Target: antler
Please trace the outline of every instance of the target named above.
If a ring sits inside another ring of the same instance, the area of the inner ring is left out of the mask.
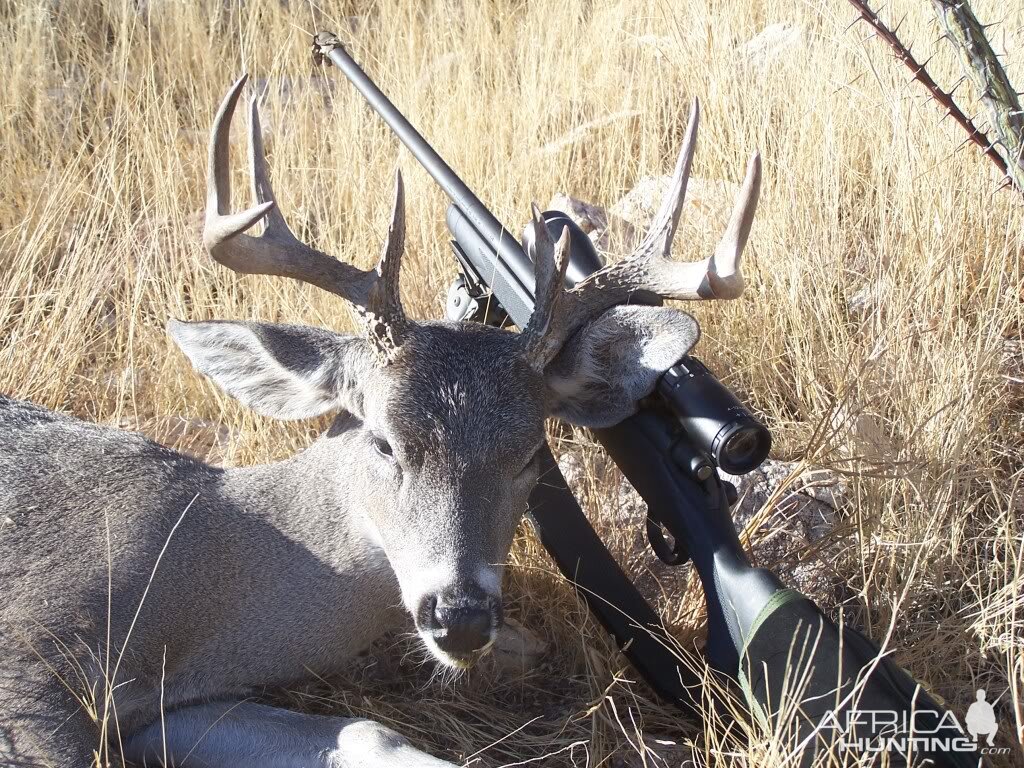
[[[404,191],[401,173],[396,171],[394,203],[391,222],[381,258],[375,270],[364,271],[327,255],[299,241],[287,225],[275,201],[266,164],[256,96],[250,102],[250,155],[252,187],[256,205],[238,213],[230,213],[229,133],[234,110],[248,76],[243,74],[234,84],[220,106],[213,125],[209,149],[208,191],[203,240],[205,247],[216,261],[238,273],[282,276],[309,283],[343,298],[354,306],[366,330],[367,335],[383,365],[390,362],[398,350],[407,322],[398,291],[400,265],[405,241]],[[244,232],[262,220],[266,227],[259,237]]]
[[[546,276],[555,270],[553,259],[556,249],[547,228],[535,212],[533,221],[538,304],[524,333],[524,342],[530,362],[540,370],[550,361],[570,336],[587,322],[616,304],[626,303],[635,298],[649,301],[651,297],[680,300],[734,299],[741,295],[745,284],[740,270],[742,253],[749,235],[759,196],[761,177],[760,155],[755,153],[751,158],[726,231],[712,255],[700,262],[680,263],[671,260],[670,252],[684,200],[694,152],[699,118],[699,105],[695,99],[682,147],[667,195],[645,239],[629,256],[594,273],[560,296],[541,302],[542,285],[548,285]],[[560,258],[564,259],[568,238],[564,231],[557,248]],[[537,258],[545,255],[551,266],[543,266]],[[563,276],[565,267],[562,263],[557,269]]]

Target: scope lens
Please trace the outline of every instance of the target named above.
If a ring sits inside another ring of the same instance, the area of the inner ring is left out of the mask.
[[[739,431],[730,437],[723,448],[725,456],[731,464],[745,464],[755,453],[758,443],[757,436],[755,430],[748,429]]]
[[[737,429],[724,440],[718,455],[718,462],[722,469],[733,474],[742,474],[750,471],[757,467],[764,459],[770,449],[770,441],[765,440],[766,429],[754,424],[749,424]]]

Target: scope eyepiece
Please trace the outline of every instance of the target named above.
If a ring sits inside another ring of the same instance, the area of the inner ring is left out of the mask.
[[[771,434],[710,371],[706,366],[694,357],[686,356],[664,374],[659,381],[658,390],[693,442],[721,469],[731,474],[744,474],[758,467],[768,456],[771,446]]]

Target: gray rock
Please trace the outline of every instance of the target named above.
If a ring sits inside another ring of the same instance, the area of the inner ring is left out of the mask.
[[[848,457],[858,456],[864,462],[881,462],[893,459],[898,452],[892,441],[883,428],[879,418],[855,402],[851,401],[840,404],[834,411],[830,420],[837,446],[842,454]],[[865,370],[865,375],[870,375],[872,371]]]
[[[887,287],[883,281],[879,280],[865,285],[847,298],[847,311],[854,320],[863,321],[877,312],[887,293]]]
[[[489,654],[483,658],[482,662],[491,665],[501,673],[523,674],[539,666],[547,651],[547,644],[534,633],[514,619],[506,616]]]
[[[842,580],[831,563],[838,554],[837,545],[828,540],[828,536],[835,528],[839,514],[847,504],[848,488],[841,478],[826,470],[805,471],[799,463],[768,459],[758,470],[742,476],[722,475],[735,485],[740,497],[733,514],[737,528],[744,531],[751,542],[755,564],[773,569],[787,585],[795,587],[826,609],[845,598]]]
[[[613,253],[619,254],[628,252],[639,240],[638,233],[630,223],[616,216],[610,215],[606,209],[559,192],[550,201],[546,209],[561,211],[568,215],[588,236],[600,252],[607,254]]]
[[[1024,383],[1024,339],[1005,338],[1003,343],[1000,361],[1000,373],[1012,387],[1021,387]]]
[[[753,63],[763,68],[771,64],[783,56],[804,48],[804,38],[802,30],[793,24],[776,23],[767,26],[748,41],[739,46],[739,50]]]
[[[732,182],[691,176],[688,182],[686,197],[681,217],[688,225],[712,228],[731,208],[740,185]],[[611,214],[629,223],[639,231],[646,231],[658,212],[671,183],[671,175],[643,177],[633,188],[608,210]]]

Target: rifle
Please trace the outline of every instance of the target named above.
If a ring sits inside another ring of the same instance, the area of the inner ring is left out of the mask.
[[[954,717],[938,704],[902,669],[857,630],[833,623],[815,604],[765,569],[753,567],[743,550],[729,513],[737,492],[716,471],[750,472],[769,456],[771,434],[699,360],[687,355],[661,377],[650,399],[639,404],[637,413],[611,428],[593,430],[597,438],[647,504],[647,536],[658,558],[675,566],[691,560],[705,591],[708,622],[706,654],[710,667],[738,682],[753,713],[767,727],[785,723],[802,766],[835,748],[837,738],[867,751],[889,751],[890,765],[908,764],[925,757],[942,766],[977,766],[981,761]],[[531,497],[529,513],[542,544],[643,679],[661,697],[689,715],[700,714],[700,680],[687,656],[596,535],[548,449],[543,449],[541,480]],[[534,304],[534,268],[526,252],[529,227],[523,243],[506,229],[361,69],[333,34],[321,32],[314,37],[313,54],[318,63],[327,60],[340,69],[450,199],[446,220],[460,272],[448,293],[448,319],[527,326]],[[587,235],[564,213],[549,211],[542,214],[554,238],[567,226],[572,239],[566,283],[570,287],[604,265]],[[879,729],[879,719],[859,716],[866,712],[885,715]]]

